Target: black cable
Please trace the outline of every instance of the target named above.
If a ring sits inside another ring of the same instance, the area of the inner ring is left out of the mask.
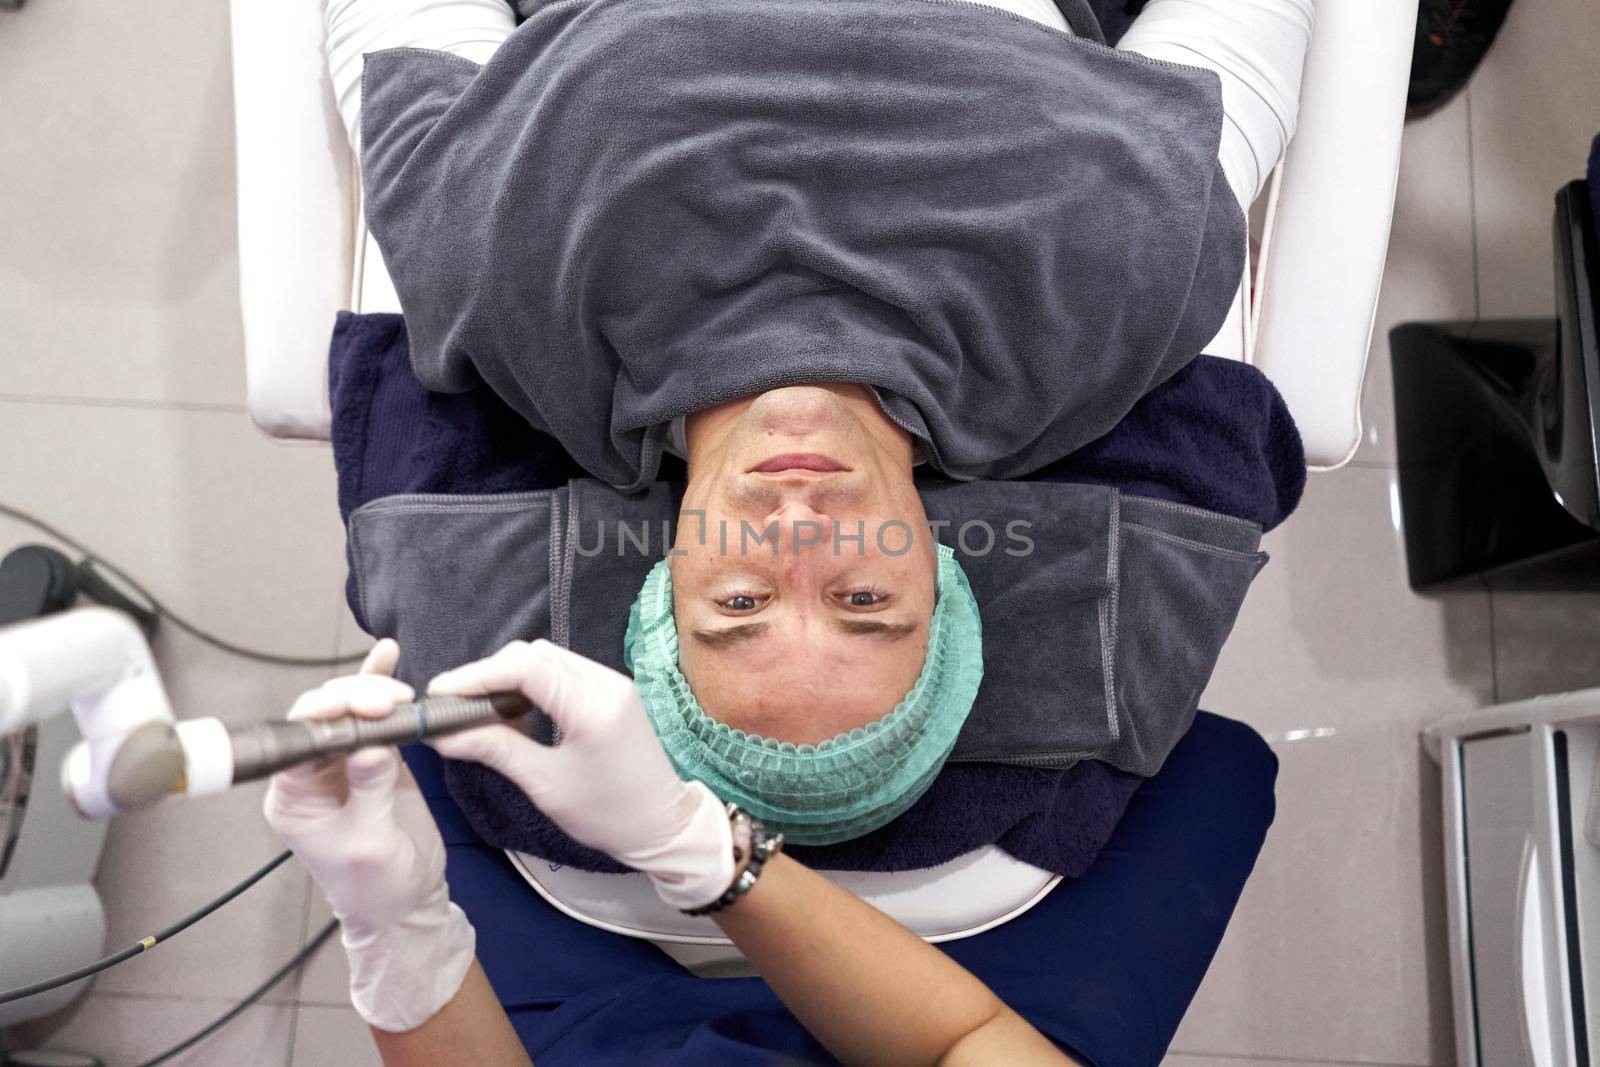
[[[139,1067],[156,1067],[204,1040],[219,1030],[245,1011],[285,977],[297,968],[329,938],[338,926],[338,919],[329,921],[315,937],[298,951],[288,962],[235,1006],[204,1029],[155,1057],[139,1065]]]
[[[265,652],[238,645],[204,631],[175,613],[160,601],[141,584],[116,565],[105,559],[75,539],[32,514],[0,502],[0,513],[32,527],[84,555],[90,562],[107,570],[147,602],[151,610],[179,629],[211,646],[238,656],[275,665],[302,667],[320,667],[341,666],[361,661],[365,655],[360,653],[339,657],[308,657],[288,656]]]
[[[286,850],[241,882],[196,912],[130,947],[96,962],[49,979],[0,993],[0,1004],[33,996],[88,977],[144,952],[182,931],[231,901],[265,877],[289,858],[292,853]]]

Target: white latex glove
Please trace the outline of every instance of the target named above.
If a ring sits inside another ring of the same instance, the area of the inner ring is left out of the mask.
[[[702,783],[681,781],[660,745],[630,678],[542,639],[533,643],[514,642],[491,657],[441,674],[429,684],[429,694],[476,696],[518,690],[542,708],[561,729],[559,745],[543,746],[509,725],[492,725],[437,739],[430,743],[445,757],[482,762],[511,780],[568,835],[650,876],[660,897],[676,908],[689,909],[709,903],[729,887],[735,874],[731,829],[724,805]]]
[[[443,842],[425,802],[394,747],[364,749],[346,757],[297,766],[272,776],[264,803],[265,819],[300,860],[326,896],[341,925],[341,936],[350,963],[352,1004],[370,1025],[396,1033],[416,1028],[446,1005],[459,989],[475,955],[475,933],[463,912],[448,899]],[[385,638],[369,653],[358,675],[336,678],[298,698],[288,718],[383,717],[414,695],[411,687],[389,677],[400,653],[397,643]]]

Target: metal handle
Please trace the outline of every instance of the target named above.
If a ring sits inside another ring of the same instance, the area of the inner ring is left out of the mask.
[[[279,720],[227,728],[234,756],[233,783],[256,780],[302,762],[345,755],[362,748],[410,743],[496,722],[516,719],[535,707],[521,693],[500,693],[485,697],[434,696],[402,704],[383,719],[363,719],[351,716],[327,720]]]

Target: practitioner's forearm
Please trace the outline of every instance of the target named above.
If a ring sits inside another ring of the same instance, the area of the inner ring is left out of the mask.
[[[441,1067],[465,1063],[495,1067],[531,1064],[530,1060],[479,963],[474,961],[455,997],[442,1009],[420,1026],[410,1031],[397,1033],[371,1028],[384,1067]]]
[[[741,900],[713,917],[813,1036],[846,1064],[898,1065],[1072,1062],[969,972],[887,916],[781,853],[766,864],[754,888]]]

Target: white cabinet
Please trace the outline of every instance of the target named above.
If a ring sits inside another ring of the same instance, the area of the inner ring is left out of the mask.
[[[1441,763],[1452,978],[1459,1065],[1472,1067],[1588,1067],[1600,1051],[1593,1033],[1600,1019],[1600,851],[1585,838],[1596,757],[1600,754],[1600,689],[1486,709],[1442,721],[1428,731],[1429,744]]]

